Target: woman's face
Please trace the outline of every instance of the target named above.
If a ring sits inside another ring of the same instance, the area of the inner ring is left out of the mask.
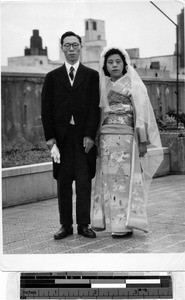
[[[112,81],[116,81],[117,80],[123,76],[122,71],[123,73],[124,64],[120,55],[118,54],[113,54],[108,57],[106,67],[107,65],[107,69],[110,74],[111,79]]]

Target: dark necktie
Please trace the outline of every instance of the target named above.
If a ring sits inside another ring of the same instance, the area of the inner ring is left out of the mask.
[[[69,74],[69,76],[73,82],[74,76],[74,68],[71,66]]]

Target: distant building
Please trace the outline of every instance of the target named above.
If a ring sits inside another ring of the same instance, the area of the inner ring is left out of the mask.
[[[139,59],[140,57],[140,53],[139,48],[133,48],[131,49],[126,49],[127,53],[128,52],[130,59]]]
[[[42,39],[39,35],[39,30],[33,30],[33,36],[31,36],[30,41],[30,48],[28,48],[26,47],[24,52],[26,57],[27,56],[34,55],[47,56],[47,48],[46,46],[44,50],[42,47]]]
[[[30,39],[30,48],[26,47],[24,51],[25,56],[16,57],[12,57],[8,58],[8,66],[13,66],[11,67],[18,66],[43,66],[48,65],[48,60],[47,47],[44,48],[46,49],[43,49],[42,44],[42,39],[39,35],[39,30],[35,30],[37,29],[33,30],[33,34]]]
[[[185,21],[184,12],[184,8],[180,11],[182,12],[178,15],[177,16],[178,33],[179,41],[179,56],[180,56],[179,60],[179,64],[180,68],[185,68],[185,60],[184,56],[185,52]],[[175,45],[175,55],[177,51],[177,45]]]
[[[143,58],[132,58],[131,56],[131,62],[134,68],[139,69],[143,69],[148,76],[149,76],[150,73],[152,77],[169,77],[174,73],[176,72],[176,56],[174,55],[167,55],[163,56],[159,56]]]
[[[177,73],[177,59],[176,52],[177,46],[175,43],[175,50],[174,54],[171,55],[167,55],[151,57],[144,58],[129,56],[131,57],[131,61],[133,66],[138,69],[139,68],[147,70],[149,69],[148,76],[151,72],[153,73],[155,77],[161,77],[162,74],[165,78],[167,75],[166,71],[170,74],[169,76],[173,78],[175,78]],[[185,23],[184,12],[184,8],[183,8],[180,13],[177,17],[179,44],[179,77],[180,77],[184,78],[185,72],[185,61],[184,57],[185,53],[185,36],[184,27]]]
[[[25,47],[24,56],[8,58],[8,67],[2,67],[8,70],[9,69],[17,67],[37,67],[37,72],[41,71],[45,73],[60,66],[64,63],[64,55],[61,49],[60,40],[59,43],[59,60],[53,61],[48,58],[47,47],[43,49],[42,44],[42,39],[39,35],[39,30],[35,29],[34,28],[32,37],[30,39],[30,48]],[[83,64],[94,69],[99,70],[99,61],[100,55],[103,49],[107,44],[105,34],[105,22],[97,19],[84,19],[85,34],[82,38],[82,50],[80,60]],[[176,56],[176,51],[173,55],[168,55],[140,58],[139,48],[134,48],[132,49],[126,49],[130,57],[132,66],[137,70],[141,77],[145,77],[152,78],[152,77],[165,78],[170,77],[175,78],[177,65]],[[183,78],[185,74],[184,49],[184,8],[177,17],[179,32],[179,77]]]
[[[39,35],[39,30],[35,29],[31,38],[30,39],[30,48],[25,48],[24,52],[25,56],[16,57],[12,57],[8,58],[8,67],[25,67],[23,66],[31,67],[35,67],[44,69],[46,73],[49,69],[53,69],[59,67],[64,61],[64,55],[61,49],[60,40],[59,43],[59,60],[53,61],[48,59],[47,46],[43,50],[42,43],[42,39]],[[92,68],[98,70],[99,66],[99,60],[100,54],[106,45],[105,32],[105,22],[101,20],[91,19],[85,19],[85,36],[82,37],[82,51],[80,59],[83,64]]]
[[[97,70],[99,69],[99,61],[100,55],[103,49],[107,45],[105,35],[105,22],[101,20],[90,19],[86,19],[85,22],[85,35],[82,39],[83,46],[82,51],[82,62],[87,66]]]

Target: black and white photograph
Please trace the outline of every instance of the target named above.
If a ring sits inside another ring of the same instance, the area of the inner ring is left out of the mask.
[[[92,271],[102,267],[119,269],[128,267],[134,271],[146,266],[146,270],[169,269],[173,271],[185,269],[185,96],[184,1],[62,1],[5,1],[1,3],[1,131],[2,199],[1,224],[2,229],[1,264],[3,269],[22,270],[44,267],[60,269],[62,264],[67,262],[70,270],[75,265],[78,270],[82,267]]]

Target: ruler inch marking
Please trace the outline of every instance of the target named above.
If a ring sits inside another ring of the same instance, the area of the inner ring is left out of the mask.
[[[161,275],[158,276],[153,274],[151,276],[143,274],[139,276],[133,272],[134,275],[124,272],[58,272],[42,273],[38,272],[34,273],[21,273],[20,282],[20,299],[36,299],[34,298],[43,299],[75,299],[126,299],[172,299],[172,277],[165,272],[165,276]]]

